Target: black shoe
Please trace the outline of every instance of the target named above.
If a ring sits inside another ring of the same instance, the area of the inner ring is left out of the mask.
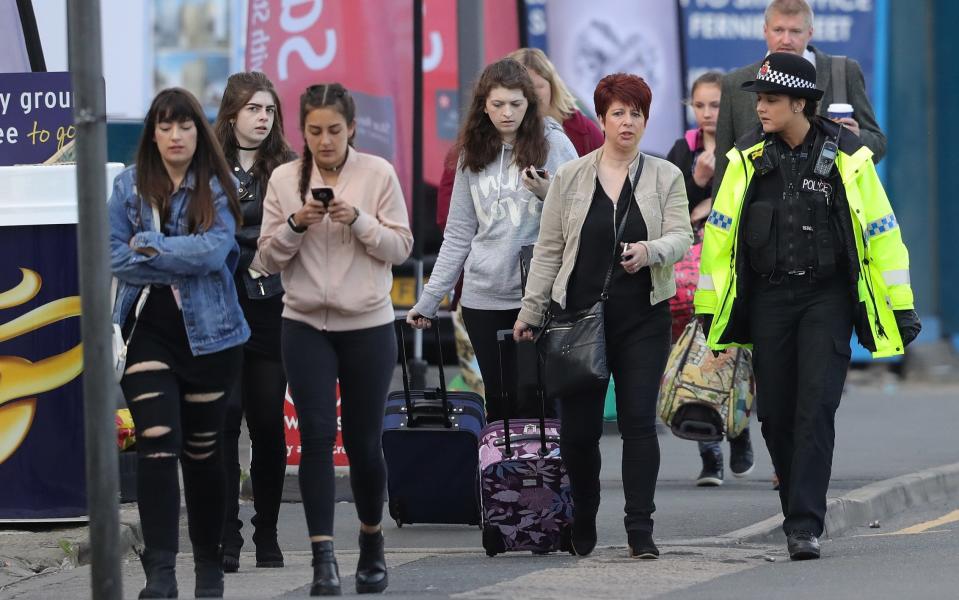
[[[745,429],[740,436],[729,441],[730,445],[730,469],[734,476],[738,478],[745,477],[754,470],[754,457],[750,437],[749,430]]]
[[[153,598],[178,598],[178,592],[175,574],[176,552],[152,550],[147,547],[139,557],[146,576],[146,584],[138,597],[142,599]]]
[[[631,558],[648,559],[658,559],[659,555],[659,551],[653,540],[651,532],[636,530],[629,530],[627,534],[629,549],[629,555]]]
[[[239,520],[234,519],[225,523],[222,538],[221,536],[222,560],[223,571],[226,573],[236,573],[239,569],[239,562],[240,552],[244,541],[240,531],[242,524]]]
[[[341,596],[341,588],[337,562],[334,553],[332,540],[311,543],[313,558],[312,562],[313,570],[313,579],[310,589],[310,596]]]
[[[817,536],[805,531],[794,531],[787,536],[787,547],[790,559],[795,561],[816,559],[820,559],[820,544]]]
[[[256,550],[256,568],[280,568],[284,567],[284,558],[277,539],[277,533],[275,529],[264,531],[258,530],[252,535]]]
[[[195,598],[222,598],[224,593],[224,579],[223,560],[218,547],[206,548],[199,548],[194,545]]]
[[[723,458],[722,454],[714,451],[707,450],[701,454],[702,462],[702,469],[696,481],[696,485],[702,487],[711,487],[723,485],[724,474],[723,467]]]
[[[388,582],[387,569],[384,552],[384,537],[382,531],[374,533],[365,533],[361,531],[359,535],[359,549],[360,553],[355,576],[356,592],[360,594],[369,593],[381,593],[386,589]]]
[[[236,573],[239,569],[239,565],[240,547],[234,546],[228,546],[224,545],[222,548],[222,567],[224,573]]]
[[[597,541],[596,518],[596,509],[590,510],[584,507],[581,511],[574,503],[574,520],[571,529],[571,553],[580,556],[585,556],[590,554],[596,546]]]

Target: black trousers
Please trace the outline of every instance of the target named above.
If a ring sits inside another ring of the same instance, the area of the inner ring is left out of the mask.
[[[350,464],[350,481],[358,517],[363,524],[377,525],[382,519],[386,482],[386,469],[381,442],[384,412],[398,351],[393,323],[366,329],[337,332],[321,331],[301,322],[284,318],[282,332],[283,360],[299,422],[302,451],[299,473],[299,483],[310,536],[333,535],[334,501],[334,478],[333,451],[337,430],[335,383],[338,377],[341,394],[341,417],[343,441]]]
[[[261,534],[268,543],[275,535],[284,482],[287,458],[283,412],[286,379],[279,356],[268,356],[245,346],[243,354],[243,366],[227,401],[224,431],[224,451],[226,512],[223,534],[223,547],[239,549],[243,543],[241,533],[242,523],[239,518],[239,505],[240,470],[238,447],[242,419],[245,414],[252,450],[250,473],[255,513],[252,522],[255,528],[254,542]]]
[[[504,345],[502,360],[502,375],[500,367],[500,351],[496,335],[498,330],[512,330],[520,309],[502,310],[487,310],[473,309],[463,306],[462,315],[466,329],[475,353],[485,388],[486,419],[488,423],[501,420],[509,408],[508,415],[512,418],[538,418],[541,410],[535,391],[518,386],[517,377],[517,360],[513,343]],[[545,413],[548,418],[555,417],[556,410],[548,402]],[[504,387],[509,399],[503,397]]]
[[[818,536],[823,533],[827,491],[831,472],[835,433],[834,418],[839,405],[851,355],[850,342],[853,323],[852,304],[847,284],[840,275],[824,281],[815,281],[807,277],[787,277],[778,285],[758,276],[750,293],[750,324],[754,346],[754,369],[757,387],[756,395],[758,419],[780,483],[779,493],[784,516],[783,528],[787,535],[795,531],[806,531]]]
[[[623,299],[609,298],[605,310],[608,365],[615,380],[618,422],[623,442],[622,474],[625,496],[625,527],[627,531],[636,530],[653,531],[654,496],[660,461],[660,452],[656,429],[658,390],[670,349],[671,317],[667,301],[651,306]],[[584,394],[560,397],[561,427],[561,452],[569,474],[575,515],[594,516],[599,506],[601,457],[599,443],[603,430],[603,417],[606,385]]]
[[[145,546],[153,550],[178,551],[180,495],[177,461],[182,467],[189,535],[193,548],[208,554],[219,548],[224,515],[224,485],[222,456],[219,446],[222,434],[225,400],[239,367],[243,347],[238,346],[208,355],[192,356],[188,345],[171,343],[162,335],[141,322],[128,348],[128,359],[121,386],[136,427],[138,462],[137,485],[138,505]]]

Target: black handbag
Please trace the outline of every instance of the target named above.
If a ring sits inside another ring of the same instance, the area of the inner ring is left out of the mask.
[[[626,209],[616,233],[612,260],[607,271],[602,292],[598,301],[586,310],[555,316],[550,316],[539,339],[540,351],[544,358],[545,368],[545,383],[547,394],[551,397],[563,396],[607,385],[610,377],[606,351],[604,306],[607,298],[618,247],[624,233],[630,207],[635,201],[634,194],[638,180],[643,170],[644,158],[642,154],[632,182],[632,189]]]
[[[281,277],[279,273],[264,276],[254,279],[245,269],[241,275],[247,296],[252,300],[260,300],[274,297],[284,292],[281,281]]]

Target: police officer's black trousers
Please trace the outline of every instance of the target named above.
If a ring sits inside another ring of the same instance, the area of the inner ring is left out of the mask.
[[[827,490],[830,477],[834,445],[834,417],[840,401],[850,359],[850,340],[852,329],[852,303],[847,283],[839,276],[823,281],[815,281],[807,277],[785,277],[779,285],[757,275],[750,294],[750,323],[754,348],[754,366],[757,388],[756,401],[761,428],[780,483],[780,498],[785,518],[783,528],[787,535],[796,531],[806,531],[818,536],[823,533]]]

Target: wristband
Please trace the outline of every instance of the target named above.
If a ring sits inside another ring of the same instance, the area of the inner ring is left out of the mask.
[[[358,208],[354,207],[354,217],[348,224],[348,226],[352,226],[358,219],[360,215],[360,212]]]
[[[306,232],[307,227],[297,226],[294,217],[295,213],[291,213],[288,218],[287,221],[288,226],[296,233],[301,234]]]

